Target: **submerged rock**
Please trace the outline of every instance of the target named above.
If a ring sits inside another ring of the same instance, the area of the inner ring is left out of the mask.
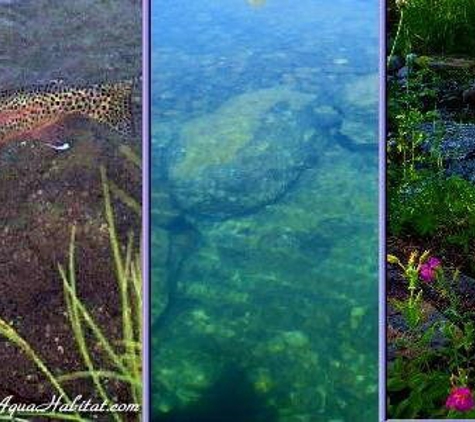
[[[363,76],[359,76],[353,79],[348,82],[344,91],[342,104],[345,106],[342,110],[343,118],[341,133],[349,138],[355,146],[360,146],[377,145],[378,139],[378,105],[379,97],[378,93],[379,83],[379,78],[377,73]]]
[[[225,218],[250,212],[275,201],[284,194],[297,179],[303,170],[311,165],[328,144],[329,136],[324,127],[317,126],[318,120],[314,111],[315,96],[297,92],[284,88],[273,88],[250,92],[234,97],[213,113],[192,120],[184,125],[178,141],[172,146],[169,159],[169,178],[174,198],[181,208],[192,214],[204,217]]]

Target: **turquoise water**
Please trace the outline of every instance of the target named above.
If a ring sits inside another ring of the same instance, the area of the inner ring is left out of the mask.
[[[153,1],[152,20],[152,398],[153,421],[194,422],[227,421],[252,422],[377,421],[377,69],[377,1],[243,0],[198,1]]]

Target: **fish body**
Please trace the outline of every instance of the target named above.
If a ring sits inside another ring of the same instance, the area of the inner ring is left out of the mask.
[[[60,141],[58,133],[67,118],[73,116],[84,116],[106,125],[122,134],[130,134],[132,130],[131,98],[132,82],[126,82],[99,84],[87,86],[77,86],[69,85],[59,82],[55,82],[50,84],[0,92],[0,146],[12,141],[37,140],[52,143]]]

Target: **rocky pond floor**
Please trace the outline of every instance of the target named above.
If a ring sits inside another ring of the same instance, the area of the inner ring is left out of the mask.
[[[321,418],[337,420],[355,420],[364,412],[364,420],[373,420],[376,407],[362,409],[359,404],[376,400],[377,335],[373,328],[377,319],[374,291],[376,283],[376,159],[375,128],[371,120],[357,120],[355,116],[368,116],[376,109],[377,75],[370,74],[351,78],[339,97],[346,113],[342,116],[335,107],[333,97],[316,92],[312,95],[281,86],[236,95],[213,112],[179,125],[179,133],[171,137],[170,148],[159,149],[165,124],[160,125],[154,139],[155,157],[164,151],[163,166],[168,172],[153,181],[152,202],[152,332],[153,416],[155,421],[312,421]],[[365,122],[356,129],[354,121]]]

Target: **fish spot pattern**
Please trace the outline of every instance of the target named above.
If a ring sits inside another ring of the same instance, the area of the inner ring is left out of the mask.
[[[61,119],[71,115],[79,115],[86,116],[98,122],[106,125],[124,135],[130,135],[132,131],[132,109],[131,102],[132,82],[109,83],[84,86],[69,85],[62,83],[55,82],[46,85],[26,87],[15,90],[0,91],[0,143],[19,138],[23,134],[33,131],[43,126],[58,123]]]

